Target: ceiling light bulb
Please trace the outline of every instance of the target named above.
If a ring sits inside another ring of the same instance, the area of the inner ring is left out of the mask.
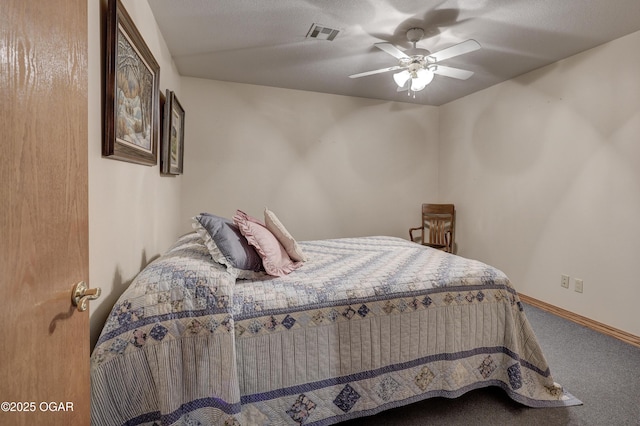
[[[425,69],[421,69],[417,71],[417,76],[419,80],[424,83],[424,86],[428,85],[433,79],[434,78],[434,74],[431,70]]]
[[[414,92],[423,90],[426,86],[426,82],[425,84],[421,79],[417,78],[413,78],[411,84],[411,90],[414,91]]]
[[[398,86],[400,88],[404,87],[407,81],[410,77],[410,75],[409,71],[405,70],[402,71],[394,74],[393,76],[394,80]]]
[[[423,90],[433,79],[434,75],[432,71],[424,69],[420,69],[415,72],[415,77],[412,78],[411,85],[411,91],[415,92]]]

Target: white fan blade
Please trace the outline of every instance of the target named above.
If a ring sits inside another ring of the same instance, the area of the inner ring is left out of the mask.
[[[457,56],[475,51],[481,48],[481,46],[476,40],[470,39],[439,51],[428,56],[438,62]]]
[[[404,67],[398,66],[392,66],[394,67],[390,67],[361,73],[350,75],[349,78],[356,78],[377,74],[392,71],[401,69]]]
[[[465,80],[472,76],[474,73],[471,71],[450,67],[445,66],[438,64],[436,69],[433,70],[434,74],[440,75],[461,80]]]
[[[408,55],[407,55],[402,51],[392,44],[387,42],[383,42],[381,43],[376,43],[374,44],[375,46],[398,59],[408,58]]]

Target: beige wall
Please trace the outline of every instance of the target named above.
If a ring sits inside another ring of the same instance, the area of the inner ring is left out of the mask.
[[[307,92],[189,78],[183,78],[180,100],[187,112],[185,159],[181,220],[205,211],[230,218],[237,208],[260,218],[266,205],[275,212],[295,237],[302,240],[384,234],[407,238],[409,227],[419,225],[420,202],[437,199],[437,158],[438,108]]]
[[[640,292],[637,268],[640,249],[640,75],[639,32],[443,106],[440,111],[440,196],[456,203],[458,208],[457,240],[462,255],[483,260],[504,270],[520,292],[639,336],[640,322],[637,309]],[[560,287],[561,273],[572,276],[570,290]],[[584,294],[574,292],[574,278],[584,279]]]
[[[275,212],[298,239],[383,234],[405,237],[408,228],[419,223],[419,202],[437,198],[437,108],[428,107],[180,77],[146,2],[128,0],[123,3],[161,67],[160,90],[173,89],[186,111],[185,174],[175,178],[159,176],[159,166],[147,167],[101,157],[102,120],[101,75],[103,66],[99,23],[104,19],[96,2],[89,2],[89,137],[90,284],[103,288],[103,297],[91,305],[91,341],[93,345],[112,306],[140,270],[169,247],[179,235],[191,231],[190,218],[202,210],[230,217],[238,207],[258,217],[266,205]]]
[[[92,287],[102,287],[102,298],[91,303],[91,345],[95,343],[107,315],[121,293],[141,269],[151,260],[166,250],[179,234],[179,223],[180,185],[179,178],[160,177],[159,166],[151,167],[103,158],[101,152],[103,115],[101,90],[103,83],[101,77],[104,66],[102,56],[101,23],[107,19],[101,15],[100,7],[106,9],[106,1],[88,1],[89,55],[89,106],[89,217],[90,283]],[[127,0],[124,5],[160,66],[160,89],[163,93],[167,87],[179,94],[181,81],[167,48],[160,35],[147,2]]]

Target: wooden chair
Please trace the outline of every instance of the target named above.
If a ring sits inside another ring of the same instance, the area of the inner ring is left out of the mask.
[[[415,242],[451,253],[453,253],[455,241],[455,208],[453,204],[422,204],[422,227],[410,228],[410,240]],[[420,231],[419,236],[414,236],[414,231]]]

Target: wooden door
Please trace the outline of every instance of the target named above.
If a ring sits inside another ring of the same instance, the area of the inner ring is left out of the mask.
[[[88,280],[87,107],[87,0],[1,0],[0,5],[0,348],[0,425],[89,425],[89,312],[77,312],[70,302],[71,289],[77,281]]]

